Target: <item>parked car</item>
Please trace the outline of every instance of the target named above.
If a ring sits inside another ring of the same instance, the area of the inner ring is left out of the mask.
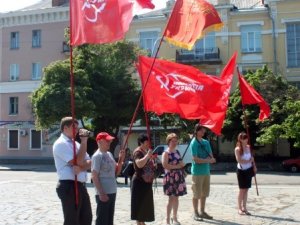
[[[178,146],[177,144],[177,149],[180,153],[182,158],[184,156],[183,161],[185,164],[185,171],[189,174],[191,174],[192,156],[190,148],[187,149],[188,145],[189,144],[179,144]],[[168,147],[167,145],[159,145],[153,150],[153,154],[157,154],[158,156],[158,166],[162,168],[161,164],[162,154]],[[186,153],[184,152],[186,151]],[[185,156],[184,154],[185,153]]]
[[[292,172],[298,172],[300,169],[300,157],[297,158],[284,160],[282,163],[283,168],[284,168]]]

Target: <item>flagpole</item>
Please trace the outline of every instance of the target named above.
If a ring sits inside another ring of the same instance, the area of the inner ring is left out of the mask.
[[[71,4],[72,6],[72,0],[71,0],[69,4],[70,20],[70,27],[69,29],[70,35],[69,34],[70,39],[70,43],[69,42],[70,50],[70,85],[71,91],[70,95],[71,103],[72,125],[72,134],[73,154],[73,164],[76,165],[77,165],[77,160],[76,149],[75,138],[76,134],[75,127],[75,96],[74,80],[74,76],[73,57],[73,47],[71,44],[72,42],[73,44],[72,35],[72,9]],[[74,184],[75,192],[75,206],[78,207],[78,186],[77,181],[78,183],[77,176],[75,173],[75,180]]]
[[[247,117],[245,110],[245,104],[243,103],[243,99],[241,94],[242,109],[244,117],[244,124],[248,138],[248,145],[250,146],[250,150],[251,156],[253,156],[252,151],[250,140],[250,134],[248,126]],[[254,178],[256,189],[257,196],[259,196],[258,187],[257,183],[256,174],[254,174]],[[240,81],[241,74],[240,73],[238,68],[237,66],[237,70],[239,81]],[[241,89],[240,87],[240,91],[241,93]],[[252,161],[252,165],[253,167],[253,163]]]
[[[127,134],[123,147],[124,149],[126,145],[127,147],[129,136],[130,135],[133,125],[133,124],[137,116],[137,113],[142,101],[146,86],[147,86],[150,76],[157,58],[161,45],[166,34],[167,30],[170,20],[171,17],[174,12],[173,8],[174,9],[178,1],[176,1],[173,7],[172,12],[168,19],[168,21],[165,28],[162,36],[160,39],[159,44],[156,51],[150,68],[148,73],[147,78],[145,82],[144,87],[142,85],[142,90],[137,104],[132,118],[131,121]],[[154,47],[155,49],[155,46]]]

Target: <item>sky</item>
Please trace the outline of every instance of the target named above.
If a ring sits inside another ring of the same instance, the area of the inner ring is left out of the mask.
[[[16,10],[21,9],[25,7],[29,6],[38,2],[42,0],[17,0],[13,1],[9,0],[0,0],[0,12],[7,12]],[[166,0],[152,0],[156,7],[154,8],[157,9],[164,8]]]

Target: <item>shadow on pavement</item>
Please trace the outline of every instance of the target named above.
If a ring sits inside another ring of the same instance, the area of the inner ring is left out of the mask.
[[[267,219],[279,221],[292,222],[298,223],[298,225],[300,221],[297,221],[293,219],[289,218],[276,217],[272,216],[257,215],[253,215],[252,213],[252,217],[262,218],[263,219]]]
[[[240,225],[240,223],[230,222],[231,221],[218,220],[214,219],[212,220],[203,220],[204,223],[209,224],[220,224],[225,225],[223,224],[234,225]]]

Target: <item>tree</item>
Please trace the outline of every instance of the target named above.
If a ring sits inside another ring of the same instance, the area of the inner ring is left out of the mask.
[[[71,115],[70,96],[70,63],[68,59],[63,61],[56,61],[47,66],[44,70],[44,76],[40,87],[32,93],[31,98],[32,105],[38,127],[42,128],[46,128],[58,122],[62,117]],[[74,72],[76,90],[75,94],[76,110],[76,114],[78,118],[82,118],[84,116],[89,116],[90,107],[93,107],[93,103],[89,100],[89,96],[92,90],[89,84],[88,74],[83,70],[79,69]]]
[[[256,143],[267,144],[274,143],[279,138],[285,138],[294,140],[295,145],[299,145],[300,141],[299,125],[300,121],[299,112],[300,91],[290,84],[280,76],[274,75],[265,65],[264,67],[253,72],[248,72],[245,76],[246,80],[260,93],[269,104],[271,108],[271,117],[263,122],[258,121],[259,107],[255,105],[245,106],[245,113],[247,118],[250,135],[250,138],[252,146]],[[244,115],[243,116],[241,101],[239,87],[231,94],[230,103],[227,111],[226,118],[222,131],[225,139],[231,141],[235,140],[239,132],[245,130],[243,125]]]
[[[96,132],[103,130],[117,134],[120,125],[127,125],[130,121],[133,112],[140,92],[137,83],[132,76],[135,61],[140,51],[137,46],[132,43],[124,41],[111,44],[97,45],[86,45],[75,48],[73,52],[73,59],[75,83],[75,102],[76,116],[79,120],[87,118],[91,121],[92,129]],[[70,64],[69,60],[64,60],[55,62],[47,66],[44,71],[44,77],[42,81],[42,85],[33,93],[31,98],[34,112],[37,122],[40,127],[45,128],[60,121],[61,117],[71,114],[70,97],[70,81],[69,77],[70,71]]]

